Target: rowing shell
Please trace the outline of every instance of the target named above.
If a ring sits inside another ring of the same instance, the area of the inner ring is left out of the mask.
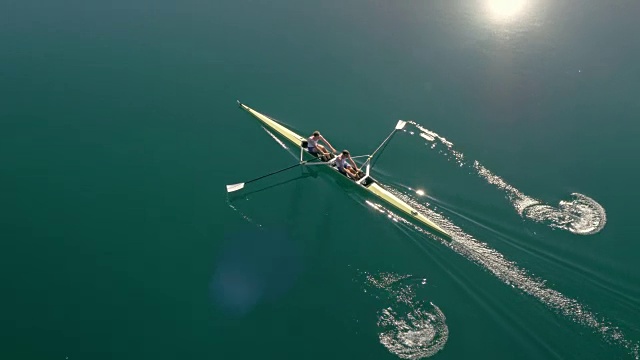
[[[435,232],[448,238],[452,237],[447,232],[409,205],[379,185],[376,180],[370,177],[367,170],[367,175],[364,181],[350,181],[353,183],[366,190],[407,215],[415,221],[426,226]],[[238,105],[259,120],[263,125],[276,132],[297,147],[301,147],[301,153],[306,151],[306,146],[302,146],[307,140],[269,117],[261,113],[238,101]],[[344,176],[335,168],[334,159],[329,162],[325,163],[337,173],[341,176]]]

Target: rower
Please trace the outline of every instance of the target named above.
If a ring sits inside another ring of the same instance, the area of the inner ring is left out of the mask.
[[[321,135],[319,131],[314,131],[312,135],[308,138],[307,143],[307,151],[315,156],[320,156],[323,161],[328,161],[333,157],[327,150],[323,145],[318,144],[318,141],[323,141],[331,149],[334,154],[336,151],[330,143]]]
[[[348,150],[343,150],[341,154],[337,156],[335,163],[339,172],[343,174],[352,179],[357,180],[359,176],[360,171],[353,159],[352,159]]]

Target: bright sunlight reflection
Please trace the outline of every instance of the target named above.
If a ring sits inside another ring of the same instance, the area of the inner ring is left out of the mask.
[[[490,12],[494,17],[503,19],[512,17],[516,15],[521,11],[525,4],[527,0],[487,0]]]

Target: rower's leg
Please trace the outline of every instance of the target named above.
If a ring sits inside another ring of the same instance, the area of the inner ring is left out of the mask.
[[[320,147],[323,152],[323,153],[326,157],[326,161],[329,161],[335,157],[335,155],[333,153],[326,149],[326,147],[320,145],[319,147]]]
[[[330,160],[329,154],[325,148],[324,146],[318,144],[316,148],[318,149],[321,156],[321,159],[326,162]]]
[[[350,179],[355,180],[357,179],[357,174],[356,170],[350,167],[345,169],[347,174]]]

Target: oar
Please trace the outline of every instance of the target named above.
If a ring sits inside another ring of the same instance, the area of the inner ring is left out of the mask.
[[[375,151],[368,156],[368,158],[363,165],[364,167],[367,163],[371,162],[370,161],[376,153],[377,152],[388,142],[395,133],[398,129],[399,130],[403,129],[406,124],[406,121],[400,120],[399,120],[396,125],[394,129],[389,135],[378,147]]]
[[[227,191],[229,192],[233,192],[244,188],[245,184],[253,182],[267,177],[276,174],[307,163],[311,161],[318,160],[318,158],[314,158],[314,159],[307,160],[288,167],[275,171],[248,181],[241,183],[226,185]]]
[[[353,159],[365,157],[369,157],[371,155],[360,155],[358,156],[352,156],[351,158]]]

